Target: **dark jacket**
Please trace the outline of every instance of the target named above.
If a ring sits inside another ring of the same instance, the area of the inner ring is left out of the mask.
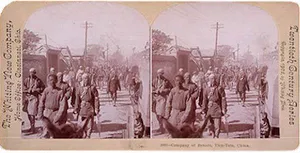
[[[246,90],[250,90],[247,78],[245,75],[244,77],[242,76],[240,77],[239,77],[237,81],[237,85],[236,88],[237,92],[245,92]]]
[[[225,91],[222,87],[218,87],[214,86],[215,87],[208,87],[204,90],[203,95],[203,102],[202,109],[207,115],[211,115],[211,117],[215,117],[218,118],[224,115],[222,112],[226,113],[227,111],[227,105]]]
[[[110,78],[108,82],[108,86],[107,90],[110,92],[116,92],[117,90],[121,90],[120,82],[118,78],[117,77],[114,77]]]
[[[78,86],[78,88],[76,88],[76,93],[75,98],[76,96],[75,105],[75,110],[80,113],[79,114],[80,116],[85,117],[93,116],[99,109],[99,101],[96,101],[96,97],[98,97],[98,92],[95,86],[88,86],[82,87],[84,86]]]

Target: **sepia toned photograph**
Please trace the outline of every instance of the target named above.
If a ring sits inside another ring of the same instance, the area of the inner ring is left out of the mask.
[[[261,151],[296,150],[299,146],[299,6],[293,2],[220,2],[130,1],[57,1],[46,0],[42,1],[16,1],[5,6],[0,15],[0,109],[0,149],[9,150],[144,150],[225,151],[232,150],[245,151],[257,150]]]
[[[121,139],[130,138],[150,138],[150,110],[149,81],[150,72],[149,28],[148,23],[140,13],[133,9],[116,3],[100,2],[71,2],[60,4],[51,5],[39,9],[29,17],[24,27],[22,47],[23,63],[23,89],[22,126],[21,130],[22,138],[65,138]]]
[[[253,138],[280,138],[279,116],[278,83],[279,52],[277,27],[271,16],[260,8],[246,4],[230,3],[187,3],[176,5],[168,8],[157,17],[152,26],[152,138],[238,138],[242,139]]]

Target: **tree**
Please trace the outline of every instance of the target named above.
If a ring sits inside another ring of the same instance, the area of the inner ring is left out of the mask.
[[[241,64],[245,66],[249,66],[253,64],[255,64],[255,58],[251,52],[249,51],[247,51],[242,55],[241,60],[242,58],[241,63]]]
[[[218,45],[218,55],[221,56],[226,57],[226,59],[229,55],[229,57],[233,55],[232,53],[234,49],[232,46],[228,45]]]
[[[152,32],[152,48],[153,54],[160,54],[162,52],[166,51],[167,47],[168,48],[171,43],[173,39],[168,35],[167,35],[163,32],[159,30],[153,29]]]
[[[24,29],[23,36],[22,48],[24,52],[31,52],[35,49],[36,49],[38,43],[40,42],[41,38],[36,34],[35,34],[31,31],[27,29]]]
[[[125,58],[118,49],[117,51],[116,51],[111,55],[109,57],[109,61],[111,65],[115,65],[122,64],[123,63]]]
[[[91,56],[98,57],[106,58],[105,57],[105,52],[104,47],[97,44],[89,44],[87,47],[87,54]]]

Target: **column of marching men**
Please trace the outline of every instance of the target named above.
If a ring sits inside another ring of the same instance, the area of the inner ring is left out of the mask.
[[[44,83],[37,75],[35,68],[31,68],[29,71],[29,76],[23,81],[23,111],[27,113],[28,119],[30,123],[30,128],[26,132],[33,134],[37,133],[36,128],[36,121],[46,117],[57,127],[66,123],[68,119],[68,110],[72,109],[76,119],[75,119],[79,124],[87,119],[87,127],[84,132],[84,138],[91,138],[92,129],[94,122],[94,116],[98,115],[100,111],[100,95],[98,92],[102,90],[106,87],[106,91],[110,96],[113,106],[116,107],[117,99],[118,96],[117,91],[121,91],[121,83],[129,91],[130,99],[134,109],[135,121],[135,137],[140,138],[144,135],[144,126],[138,106],[142,93],[142,83],[138,77],[138,73],[134,73],[129,69],[123,66],[117,66],[113,67],[104,65],[104,66],[91,68],[87,66],[84,70],[82,66],[80,66],[76,73],[72,68],[63,72],[56,72],[54,68],[50,68],[50,71],[47,76],[47,84]],[[42,138],[50,138],[49,132],[45,127],[40,136]]]
[[[231,91],[235,90],[235,92],[239,97],[242,107],[245,107],[246,97],[246,92],[250,90],[249,83],[253,88],[253,89],[258,91],[258,101],[261,108],[262,119],[261,124],[261,137],[269,137],[270,133],[270,124],[267,115],[268,115],[264,110],[265,104],[268,97],[268,83],[266,79],[267,67],[263,66],[259,68],[253,66],[249,67],[229,66],[224,66],[220,68],[216,67],[216,68],[209,67],[205,73],[201,67],[191,75],[188,71],[186,74],[182,68],[178,70],[177,75],[173,78],[175,86],[172,85],[170,80],[165,77],[163,69],[158,69],[156,78],[153,80],[152,89],[153,89],[152,94],[153,98],[152,110],[156,115],[159,125],[158,133],[161,134],[167,133],[163,123],[164,118],[175,128],[179,130],[188,125],[195,132],[196,109],[199,108],[201,113],[201,117],[208,120],[208,130],[210,135],[214,138],[219,138],[222,117],[228,117],[227,110],[227,102],[225,89]]]

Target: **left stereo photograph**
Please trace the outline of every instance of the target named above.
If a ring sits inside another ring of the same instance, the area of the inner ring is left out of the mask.
[[[65,139],[74,138],[111,139],[146,138],[150,138],[150,82],[149,78],[150,72],[150,42],[149,25],[146,19],[137,11],[121,4],[105,2],[71,2],[67,3],[50,5],[39,9],[30,16],[25,24],[22,38],[23,74],[22,78],[23,84],[23,95],[21,113],[22,118],[21,131],[22,138],[32,139],[39,138],[61,138]]]

